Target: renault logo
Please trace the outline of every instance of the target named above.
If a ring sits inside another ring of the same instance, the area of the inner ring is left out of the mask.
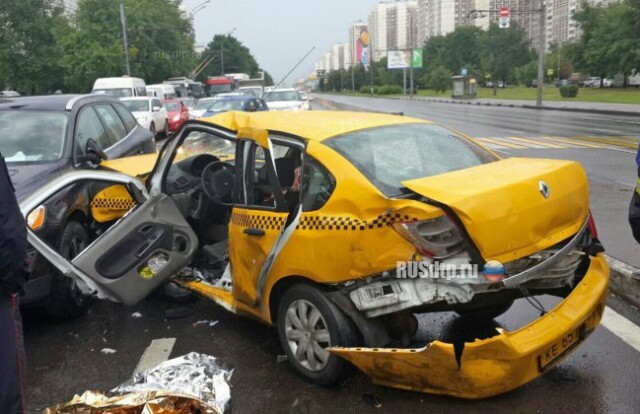
[[[539,189],[540,193],[544,196],[545,199],[548,199],[550,195],[550,191],[549,187],[545,181],[544,180],[540,180],[539,183]]]

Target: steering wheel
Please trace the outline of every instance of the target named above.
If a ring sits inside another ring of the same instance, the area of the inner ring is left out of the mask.
[[[207,165],[202,172],[202,186],[205,194],[214,204],[223,205],[231,201],[231,197],[235,175],[235,168],[228,164],[220,161],[216,161]]]

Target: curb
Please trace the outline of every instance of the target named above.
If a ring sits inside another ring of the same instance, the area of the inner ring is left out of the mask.
[[[626,302],[640,309],[640,280],[634,279],[631,275],[640,270],[630,265],[609,256],[606,256],[610,269],[610,282],[609,286],[612,293],[621,298]]]
[[[454,101],[447,99],[414,98],[413,100],[416,101],[440,103],[473,105],[484,106],[506,107],[527,109],[542,110],[589,113],[609,115],[630,116],[640,116],[640,110],[636,112],[632,111],[614,110],[579,108],[544,106],[538,107],[537,105],[521,104],[497,103],[472,101],[466,100]],[[405,100],[412,100],[405,97],[396,98],[396,99]]]

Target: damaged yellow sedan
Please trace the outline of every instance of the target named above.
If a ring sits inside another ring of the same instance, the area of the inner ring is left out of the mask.
[[[580,164],[568,161],[517,158],[503,159],[469,138],[421,119],[381,114],[312,111],[247,113],[229,112],[187,125],[165,146],[146,182],[116,172],[88,171],[72,173],[55,180],[22,204],[23,214],[46,211],[47,201],[71,186],[84,186],[93,203],[84,220],[94,242],[70,262],[30,231],[28,240],[87,294],[134,305],[169,278],[228,309],[277,326],[281,343],[294,370],[316,384],[329,385],[344,379],[353,364],[371,376],[376,383],[398,388],[470,398],[484,398],[511,390],[539,376],[574,350],[598,326],[606,300],[609,272],[589,209],[588,179]],[[544,294],[563,298],[556,307],[524,327],[510,332],[500,329],[488,337],[455,344],[437,340],[416,345],[417,313],[452,311],[471,321],[487,321],[507,311],[516,299]]]

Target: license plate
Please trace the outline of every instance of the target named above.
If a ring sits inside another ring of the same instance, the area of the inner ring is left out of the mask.
[[[542,372],[554,365],[554,363],[560,360],[581,342],[584,338],[585,327],[582,325],[567,334],[550,346],[540,354],[537,356],[539,372]]]

